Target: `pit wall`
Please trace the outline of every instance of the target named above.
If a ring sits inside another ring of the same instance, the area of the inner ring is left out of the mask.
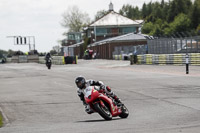
[[[142,55],[134,55],[136,56],[132,55],[130,57],[130,62],[131,66],[133,64],[145,64],[150,65],[154,64],[161,65],[168,65],[166,64],[173,65],[185,65],[186,63],[186,54],[146,54]],[[192,65],[200,65],[200,53],[188,53],[189,57],[189,64]]]

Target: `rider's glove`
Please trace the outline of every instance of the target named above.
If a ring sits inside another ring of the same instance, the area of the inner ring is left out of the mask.
[[[106,87],[105,85],[101,85],[100,88],[100,89],[104,89],[105,91]]]

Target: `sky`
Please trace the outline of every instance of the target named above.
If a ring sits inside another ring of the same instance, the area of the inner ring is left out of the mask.
[[[29,51],[29,45],[14,45],[14,39],[11,37],[10,38],[7,36],[34,36],[35,38],[35,49],[39,52],[47,52],[51,50],[53,46],[61,45],[57,41],[66,38],[61,34],[67,31],[67,29],[61,26],[62,14],[69,8],[75,6],[79,8],[81,12],[88,14],[91,20],[94,20],[94,17],[98,11],[103,10],[108,10],[109,4],[111,1],[114,6],[114,11],[119,12],[119,8],[120,10],[124,4],[129,4],[133,6],[137,6],[141,9],[144,2],[146,3],[158,1],[160,2],[162,0],[0,0],[0,49],[5,50],[9,50],[9,49],[17,51],[18,50],[25,52]]]

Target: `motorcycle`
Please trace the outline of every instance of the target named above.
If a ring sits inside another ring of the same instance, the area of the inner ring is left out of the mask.
[[[129,114],[128,110],[124,104],[117,105],[117,103],[109,96],[104,93],[105,92],[98,91],[98,88],[94,88],[97,86],[88,86],[84,91],[85,95],[84,96],[86,102],[94,111],[95,112],[100,113],[98,114],[106,120],[112,120],[112,117],[116,117],[118,116],[122,118],[127,118]]]
[[[51,69],[52,62],[50,57],[48,60],[47,58],[46,65],[48,69]]]

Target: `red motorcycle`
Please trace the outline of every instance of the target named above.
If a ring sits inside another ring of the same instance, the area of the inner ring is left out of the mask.
[[[106,120],[112,120],[112,117],[114,117],[118,116],[122,118],[127,118],[129,114],[128,110],[124,104],[117,105],[115,101],[110,97],[103,92],[98,90],[96,87],[97,86],[88,86],[84,91],[85,95],[85,99],[86,103],[90,105],[90,107],[95,111],[93,112],[97,112]]]

